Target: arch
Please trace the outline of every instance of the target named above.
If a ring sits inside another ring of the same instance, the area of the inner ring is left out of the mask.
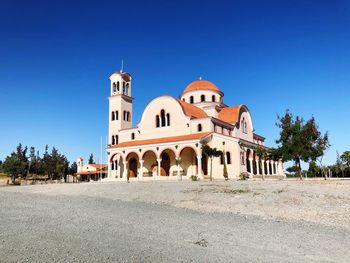
[[[268,162],[269,168],[269,173],[271,176],[272,172],[272,166],[270,161]]]
[[[273,166],[273,174],[276,174],[276,163],[274,161]]]
[[[246,152],[246,169],[249,174],[251,172],[250,161],[249,159],[251,151],[250,150],[249,148]]]
[[[170,149],[165,149],[161,152],[160,156],[161,162],[161,166],[160,175],[163,176],[171,176],[174,171],[176,170],[175,163],[175,152]]]
[[[192,96],[190,96],[190,104],[193,104],[194,102],[194,97]]]
[[[138,174],[137,171],[139,163],[139,155],[135,152],[132,152],[128,153],[125,159],[128,163],[128,176],[131,177],[137,177]]]
[[[205,95],[203,93],[201,96],[201,102],[205,102]]]
[[[212,102],[216,102],[216,96],[214,95],[212,95]]]
[[[256,153],[257,152],[253,151],[253,157],[252,162],[253,170],[253,174],[257,174],[257,168],[256,157]]]
[[[179,155],[181,159],[181,163],[180,165],[185,175],[195,175],[199,172],[198,171],[197,154],[195,149],[193,147],[189,146],[186,146],[182,148]]]
[[[263,174],[262,169],[262,162],[260,158],[259,157],[259,162],[258,160],[259,165],[258,174],[261,174],[259,175]]]
[[[263,163],[264,167],[264,174],[267,174],[267,163],[265,159],[264,161],[264,165]]]
[[[157,154],[155,151],[151,150],[148,150],[142,154],[142,159],[144,162],[143,166],[144,172],[143,170],[144,176],[156,176],[157,174]]]
[[[202,124],[198,124],[197,129],[198,132],[201,132],[202,130]]]

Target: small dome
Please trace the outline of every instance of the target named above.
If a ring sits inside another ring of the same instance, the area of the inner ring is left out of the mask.
[[[212,82],[205,80],[198,80],[191,82],[185,89],[183,92],[184,93],[192,91],[201,90],[211,90],[216,91],[221,93],[220,89],[214,84]]]

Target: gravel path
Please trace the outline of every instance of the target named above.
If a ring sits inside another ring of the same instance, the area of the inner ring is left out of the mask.
[[[201,194],[192,192],[199,187],[203,188],[205,184],[189,183],[110,184],[48,185],[17,187],[6,187],[0,188],[1,223],[0,228],[0,262],[179,262],[309,262],[350,262],[350,231],[347,227],[320,224],[297,220],[283,220],[276,218],[268,219],[253,215],[241,215],[234,213],[225,213],[202,211],[175,207],[177,203],[170,204],[167,198],[163,205],[159,201],[166,191],[174,197],[183,198],[194,195],[201,199]],[[154,205],[146,199],[145,187],[154,199]],[[136,198],[129,191],[136,189],[140,190]],[[178,197],[169,191],[170,188],[179,191]],[[129,198],[125,196],[129,192]]]

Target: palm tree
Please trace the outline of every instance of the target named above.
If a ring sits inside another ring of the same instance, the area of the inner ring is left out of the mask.
[[[209,157],[211,161],[210,174],[210,181],[212,181],[212,169],[213,161],[214,157],[218,157],[222,155],[223,153],[222,151],[218,150],[216,149],[218,148],[211,148],[210,146],[206,145],[204,145],[203,150],[204,153]]]

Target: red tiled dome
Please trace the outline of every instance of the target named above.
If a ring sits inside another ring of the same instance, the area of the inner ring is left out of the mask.
[[[216,85],[209,81],[205,80],[197,80],[192,82],[185,88],[186,89],[182,92],[184,93],[192,91],[201,90],[211,90],[221,92],[219,88]]]

